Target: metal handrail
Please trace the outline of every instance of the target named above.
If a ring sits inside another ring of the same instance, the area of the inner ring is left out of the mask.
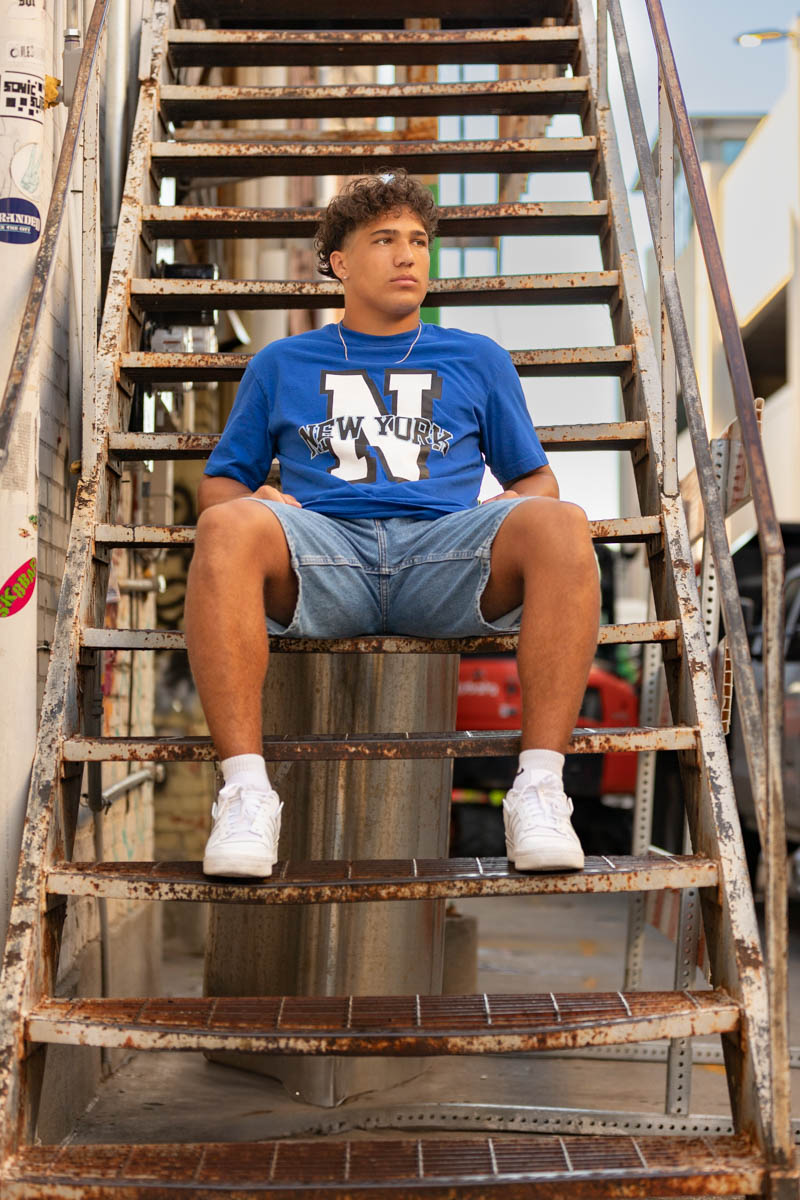
[[[756,417],[754,395],[739,325],[736,315],[707,194],[687,107],[681,86],[660,0],[645,0],[679,150],[688,192],[703,253],[729,371],[758,522],[759,541],[764,554],[784,553],[782,538],[773,503],[761,438]]]
[[[35,261],[34,270],[11,367],[0,406],[0,472],[7,458],[14,424],[26,381],[34,346],[56,261],[59,236],[62,228],[68,193],[85,113],[89,86],[95,66],[110,0],[95,0],[77,73],[75,88],[57,167],[46,222]]]
[[[659,260],[659,266],[672,339],[678,353],[676,362],[683,392],[683,400],[705,509],[709,535],[720,584],[720,597],[736,683],[749,769],[752,778],[763,781],[766,776],[766,760],[761,719],[761,711],[732,561],[729,553],[723,513],[710,454],[704,417],[680,295],[673,269],[665,272]],[[619,0],[607,0],[641,181],[653,242],[658,247],[660,234],[659,190],[640,104]],[[754,786],[753,792],[760,833],[764,837],[767,817],[762,788]],[[697,158],[693,137],[690,146]],[[771,507],[771,496],[767,487],[767,499]],[[764,455],[759,439],[758,450]],[[755,408],[750,389],[751,405]]]
[[[781,772],[783,692],[783,632],[784,548],[771,494],[743,343],[725,271],[693,135],[660,0],[645,0],[658,58],[660,79],[670,116],[659,136],[677,142],[715,306],[739,421],[762,555],[764,653],[763,712],[758,696],[739,594],[725,527],[725,516],[716,482],[688,332],[674,265],[660,257],[662,202],[639,101],[619,0],[607,0],[630,124],[661,281],[662,303],[669,325],[706,518],[706,530],[720,585],[720,599],[733,669],[754,803],[767,871],[765,904],[771,1033],[773,1041],[773,1145],[778,1158],[788,1164],[793,1154],[788,1083],[788,999],[786,967],[788,942],[785,847],[785,819]]]

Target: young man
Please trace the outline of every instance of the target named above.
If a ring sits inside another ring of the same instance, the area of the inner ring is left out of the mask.
[[[437,214],[430,191],[400,170],[353,181],[329,205],[316,239],[321,272],[342,281],[345,298],[344,321],[273,343],[256,355],[246,371],[222,438],[211,456],[198,492],[199,521],[186,598],[185,627],[191,665],[224,777],[203,862],[207,875],[268,876],[276,860],[281,804],[269,782],[262,753],[261,697],[268,661],[267,629],[292,636],[328,637],[388,633],[436,637],[460,637],[519,628],[518,660],[523,706],[520,769],[504,804],[508,857],[522,870],[582,868],[584,855],[570,822],[572,807],[562,788],[563,756],[580,706],[596,643],[599,606],[598,577],[586,516],[578,506],[559,501],[557,484],[534,430],[509,354],[485,337],[420,323],[420,306],[428,289],[430,245]],[[506,489],[490,503],[477,505],[485,460]],[[237,605],[208,605],[207,598],[228,589],[235,579]],[[274,455],[280,460],[282,492],[264,484]]]

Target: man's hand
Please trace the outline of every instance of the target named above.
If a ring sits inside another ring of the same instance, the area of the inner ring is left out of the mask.
[[[286,504],[297,507],[301,507],[301,504],[290,494],[284,493],[273,487],[268,485],[264,485],[251,494],[254,498],[263,499]]]
[[[302,507],[294,497],[268,485],[264,485],[253,492],[244,484],[237,480],[228,477],[203,475],[198,488],[197,499],[198,515],[209,507],[235,499],[252,496],[262,499],[279,502]]]

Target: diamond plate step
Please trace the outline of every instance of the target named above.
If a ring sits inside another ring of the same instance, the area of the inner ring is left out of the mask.
[[[286,1054],[425,1055],[520,1053],[729,1032],[739,1027],[739,1006],[722,991],[628,992],[520,995],[313,996],[123,999],[43,999],[28,1014],[24,1026],[30,1042],[113,1047],[140,1050],[222,1050]]]
[[[639,892],[717,886],[717,864],[701,856],[672,856],[655,854],[644,856],[587,856],[582,872],[518,873],[505,858],[415,859],[408,860],[277,862],[270,877],[263,880],[220,880],[203,875],[201,862],[80,862],[55,864],[48,873],[49,894],[108,897],[117,899],[198,901],[219,903],[304,904],[516,895]]]
[[[333,639],[269,637],[270,653],[447,653],[472,654],[482,651],[514,651],[517,646],[517,634],[479,636],[459,639],[425,639],[392,635]],[[185,637],[181,630],[107,628],[85,627],[81,636],[82,646],[101,649],[176,650],[185,649]],[[679,624],[675,619],[600,626],[598,645],[625,644],[630,645],[678,640]]]
[[[384,140],[380,142],[269,141],[237,140],[243,135],[230,131],[225,140],[156,142],[151,146],[151,163],[160,175],[184,178],[221,180],[246,177],[336,174],[349,175],[367,172],[390,160],[414,173],[534,172],[590,171],[596,166],[598,140],[594,137],[558,138],[554,137],[458,141],[426,141]]]
[[[537,434],[544,449],[592,451],[599,450],[628,451],[645,442],[647,431],[646,422],[639,421],[586,425],[537,426]],[[219,435],[147,433],[111,433],[108,440],[109,453],[120,460],[191,459],[206,459],[219,441]]]
[[[445,206],[439,209],[438,235],[442,237],[521,235],[534,236],[600,234],[605,230],[608,218],[608,206],[605,200],[566,202],[526,202],[479,205]],[[312,238],[324,211],[320,208],[266,208],[182,206],[171,207],[150,205],[142,209],[142,226],[154,238],[247,238],[251,237],[288,238]]]
[[[767,1176],[763,1161],[745,1136],[696,1137],[594,1135],[590,1136],[403,1138],[195,1144],[30,1146],[19,1152],[7,1166],[4,1198],[24,1200],[111,1200],[116,1197],[193,1200],[206,1194],[231,1200],[260,1196],[280,1200],[328,1196],[351,1200],[386,1200],[387,1196],[436,1200],[476,1200],[495,1195],[514,1200],[597,1200],[598,1196],[761,1195]]]
[[[167,35],[168,53],[173,66],[245,66],[426,64],[451,63],[574,63],[578,50],[578,29],[574,26],[557,27],[439,30],[263,30],[171,29]]]
[[[382,116],[507,115],[553,115],[557,113],[581,113],[588,101],[588,79],[583,76],[541,79],[521,79],[458,83],[365,84],[287,87],[273,86],[212,86],[162,85],[160,92],[161,109],[166,119],[173,122],[303,118],[322,119],[330,116],[339,119]]]
[[[248,354],[222,353],[209,354],[159,353],[138,351],[120,355],[120,369],[130,380],[148,385],[188,382],[199,384],[210,381],[240,381],[252,356]],[[633,352],[631,346],[608,346],[520,351],[512,351],[511,356],[519,375],[524,377],[587,376],[619,376],[627,373],[633,365]],[[110,445],[120,448],[123,444],[117,439],[131,435],[110,433]]]
[[[411,759],[508,756],[520,753],[519,732],[493,731],[449,731],[445,732],[379,733],[348,736],[322,734],[299,738],[284,736],[265,737],[262,753],[267,761],[396,759]],[[218,755],[209,737],[97,737],[75,736],[63,742],[64,761],[216,761]],[[623,753],[656,750],[695,749],[699,730],[692,726],[665,726],[657,728],[609,728],[598,730],[576,729],[570,739],[568,752],[583,754]]]
[[[116,525],[98,524],[95,529],[95,544],[111,547],[122,546],[172,547],[194,544],[196,526],[172,526]],[[659,537],[662,533],[661,517],[651,516],[589,521],[590,533],[596,542],[634,543],[643,541],[650,537]]]

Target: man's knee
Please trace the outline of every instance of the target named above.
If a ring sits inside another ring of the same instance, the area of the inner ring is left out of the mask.
[[[563,549],[569,546],[577,550],[591,548],[591,533],[588,519],[584,510],[578,505],[571,502],[548,498],[532,498],[515,509],[513,515],[518,516],[520,523],[531,540],[540,544],[548,542]]]
[[[195,555],[212,558],[222,554],[229,562],[234,557],[245,558],[254,564],[265,565],[284,555],[288,557],[288,549],[281,524],[269,508],[242,497],[206,508],[198,517],[195,544]]]

